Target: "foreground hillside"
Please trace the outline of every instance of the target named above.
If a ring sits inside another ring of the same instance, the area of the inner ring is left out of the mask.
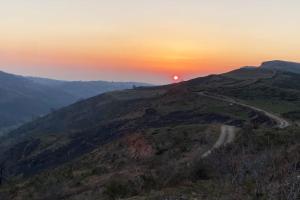
[[[141,88],[103,94],[62,109],[19,128],[0,141],[0,156],[3,184],[0,188],[0,199],[136,199],[298,199],[300,184],[299,174],[300,166],[300,140],[297,113],[300,100],[300,89],[297,82],[300,78],[298,74],[279,70],[258,68],[245,68],[225,74],[210,76],[168,86]],[[264,103],[263,99],[269,103]]]
[[[138,86],[146,84],[136,83],[113,83],[101,81],[87,82],[75,82],[59,81],[48,79],[34,78],[30,78],[9,74],[0,71],[0,134],[29,121],[56,109],[66,106],[79,100],[100,94],[109,91],[132,88],[134,85]]]
[[[217,127],[197,126],[178,126],[168,130],[164,128],[158,129],[155,133],[151,132],[132,134],[102,146],[80,158],[54,169],[45,171],[35,176],[21,180],[17,179],[2,186],[0,194],[2,199],[118,199],[207,199],[290,199],[297,200],[299,196],[299,128],[290,128],[286,130],[264,129],[251,129],[240,131],[234,143],[215,151],[206,158],[201,159],[202,153],[211,145],[213,140],[217,138]]]

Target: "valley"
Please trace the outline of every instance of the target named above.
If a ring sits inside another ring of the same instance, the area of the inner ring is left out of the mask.
[[[20,126],[25,123],[39,118],[58,109],[74,103],[81,100],[109,91],[127,89],[138,86],[149,86],[149,84],[141,83],[131,83],[96,81],[63,81],[43,78],[27,77],[6,73],[0,71],[0,135],[6,133],[15,128]]]

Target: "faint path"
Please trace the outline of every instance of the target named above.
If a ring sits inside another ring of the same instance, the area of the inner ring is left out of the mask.
[[[203,154],[202,155],[201,157],[204,158],[211,154],[213,151],[214,150],[220,148],[221,146],[225,146],[233,142],[236,134],[236,127],[227,125],[222,125],[221,127],[221,131],[220,135],[218,139],[212,148]]]
[[[283,129],[291,125],[290,124],[287,120],[286,120],[276,115],[262,109],[258,108],[254,106],[248,105],[244,103],[239,102],[231,98],[225,96],[209,94],[204,92],[198,92],[199,95],[222,101],[241,106],[246,107],[255,111],[263,113],[265,115],[271,119],[276,122],[276,127]]]
[[[290,126],[290,123],[286,120],[276,115],[262,109],[253,106],[238,102],[235,100],[231,98],[219,95],[215,95],[209,94],[202,92],[198,92],[199,95],[203,96],[222,101],[232,104],[241,106],[246,107],[255,111],[263,113],[265,115],[271,119],[276,122],[276,127],[282,129],[286,128],[286,127]],[[210,155],[212,152],[214,150],[231,143],[234,141],[236,133],[236,127],[232,126],[224,125],[221,126],[221,131],[220,135],[218,139],[212,148],[203,154],[202,154],[201,158],[204,158]]]

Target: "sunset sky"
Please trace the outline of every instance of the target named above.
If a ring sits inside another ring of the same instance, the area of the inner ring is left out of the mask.
[[[0,70],[18,74],[39,76],[72,80],[91,80],[140,81],[156,83],[170,83],[173,75],[179,75],[183,80],[212,73],[219,73],[230,70],[242,65],[259,65],[262,61],[278,59],[300,61],[300,0],[149,0],[10,0],[0,2]]]

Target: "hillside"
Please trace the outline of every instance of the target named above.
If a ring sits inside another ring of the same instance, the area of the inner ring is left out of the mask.
[[[36,78],[36,79],[19,76],[2,72],[0,72],[0,133],[6,130],[14,127],[48,113],[52,110],[57,109],[75,102],[81,99],[90,97],[108,91],[125,89],[134,87],[132,85],[140,86],[146,84],[136,83],[125,83],[95,82],[73,82],[59,81],[47,79]]]
[[[299,75],[295,73],[257,68],[244,68],[224,74],[209,76],[171,85],[127,90],[107,93],[76,103],[23,126],[11,133],[0,141],[0,160],[3,176],[7,181],[0,189],[0,199],[157,199],[295,199],[299,198],[300,141],[297,112],[300,98]],[[288,126],[278,126],[277,118],[289,120]],[[227,145],[223,147],[224,143],[218,144],[223,136],[222,132],[227,133]]]
[[[71,103],[75,100],[71,95],[59,90],[37,84],[23,77],[5,73],[0,71],[0,111],[0,128],[15,126],[25,122],[40,115],[50,112],[50,109],[56,109]]]
[[[300,72],[300,63],[277,60],[273,60],[275,61],[269,61],[262,63],[263,64],[259,67],[264,69],[273,70],[282,71],[295,73],[299,74]]]

